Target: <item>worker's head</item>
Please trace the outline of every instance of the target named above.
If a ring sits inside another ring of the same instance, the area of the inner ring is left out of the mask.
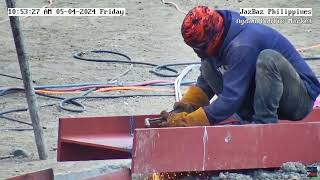
[[[193,48],[193,50],[197,53],[200,58],[210,57],[216,55],[220,44],[221,44],[224,27],[223,18],[218,12],[211,8],[204,6],[197,6],[189,11],[184,19],[182,24],[181,31],[183,37],[186,44]]]

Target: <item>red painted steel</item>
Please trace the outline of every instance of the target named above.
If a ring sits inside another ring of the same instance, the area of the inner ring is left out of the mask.
[[[297,122],[319,122],[320,120],[320,108],[314,108],[312,112],[306,117],[301,121],[294,121]],[[291,121],[285,121],[288,122],[293,122]]]
[[[108,159],[116,159],[131,158],[130,152],[132,145],[132,137],[129,133],[130,125],[130,116],[118,116],[116,117],[88,117],[66,118],[61,118],[59,121],[58,158],[59,161],[93,160]],[[144,119],[148,117],[150,118],[157,117],[156,115],[141,115],[139,116],[134,116],[134,129],[144,127]],[[296,121],[299,122],[310,122],[319,120],[320,114],[320,109],[316,109],[302,121]],[[289,121],[279,121],[286,124]]]
[[[54,179],[53,170],[54,169],[48,169],[40,171],[27,174],[19,176],[13,177],[6,180],[52,180]]]
[[[199,127],[175,128],[136,129],[134,140],[132,169],[133,173],[172,172],[196,171],[231,170],[240,169],[269,168],[280,167],[282,163],[290,161],[298,161],[309,164],[320,160],[320,122],[302,122],[300,123],[285,123],[262,125],[219,126]]]
[[[130,169],[126,168],[127,169],[123,169],[112,172],[105,175],[94,177],[86,179],[87,180],[130,180],[132,179],[131,174],[131,173]]]
[[[106,117],[93,117],[61,118],[59,119],[58,146],[58,161],[100,160],[107,159],[126,159],[131,158],[131,153],[134,129],[144,127],[144,119],[148,117],[157,117],[153,115],[142,115],[140,116],[128,116]]]

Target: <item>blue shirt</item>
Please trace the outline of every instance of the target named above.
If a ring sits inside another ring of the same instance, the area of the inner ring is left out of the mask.
[[[225,30],[222,44],[216,57],[213,57],[215,63],[211,64],[216,70],[219,66],[224,65],[228,67],[227,71],[223,75],[223,87],[221,92],[216,100],[208,106],[205,106],[204,109],[208,118],[212,124],[220,122],[228,118],[238,110],[242,103],[246,95],[250,85],[254,84],[254,80],[257,58],[260,52],[265,49],[272,49],[282,54],[293,66],[303,81],[308,92],[311,98],[315,100],[320,92],[320,85],[318,80],[313,72],[301,56],[290,42],[285,37],[275,30],[262,24],[248,24],[240,25],[239,20],[243,20],[246,18],[239,15],[239,13],[227,10],[217,10],[224,18],[225,25]],[[210,99],[214,96],[214,93],[208,84],[201,75],[198,78],[196,85],[204,90]]]

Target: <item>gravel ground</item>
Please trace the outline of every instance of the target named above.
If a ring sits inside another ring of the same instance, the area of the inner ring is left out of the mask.
[[[275,180],[273,179],[282,180],[302,180],[309,179],[307,170],[306,166],[301,163],[297,162],[287,162],[282,165],[279,169],[265,169],[245,170],[241,170],[230,172],[221,172],[201,173],[194,174],[188,173],[190,174],[175,179],[179,180]],[[181,176],[180,173],[172,174],[163,174],[160,176],[169,177],[176,177]],[[319,164],[313,164],[318,166]],[[169,179],[171,178],[166,178]]]
[[[123,7],[127,9],[127,15],[123,17],[34,17],[23,19],[21,23],[23,33],[32,71],[32,75],[36,85],[56,84],[90,82],[105,82],[126,69],[129,65],[92,63],[74,60],[71,56],[77,52],[98,49],[112,50],[125,53],[135,60],[149,62],[158,64],[194,61],[198,59],[189,47],[184,44],[180,34],[180,25],[184,16],[173,8],[162,4],[160,0],[93,0],[89,1],[83,0],[72,1],[68,0],[55,0],[53,7]],[[174,101],[172,97],[141,97],[106,100],[83,101],[88,109],[83,113],[73,113],[61,110],[56,106],[51,106],[40,109],[40,115],[43,125],[47,127],[44,132],[49,152],[49,159],[44,161],[38,161],[34,139],[32,131],[0,131],[0,156],[8,155],[17,148],[21,148],[27,151],[28,157],[22,158],[11,158],[0,161],[0,179],[35,171],[46,168],[54,168],[56,173],[64,173],[81,171],[90,167],[106,164],[106,162],[56,163],[58,117],[101,116],[141,114],[155,114],[164,109],[169,109]],[[285,35],[298,48],[311,46],[320,42],[320,25],[319,14],[320,0],[273,0],[265,1],[243,0],[218,0],[214,1],[196,0],[173,0],[184,10],[188,10],[199,4],[222,8],[237,10],[241,7],[313,7],[313,24],[276,24],[270,25]],[[8,22],[1,22],[6,19],[5,1],[0,1],[0,62],[0,73],[16,76],[20,76],[15,50]],[[24,94],[18,93],[0,97],[0,111],[26,107]],[[142,81],[160,79],[158,77],[149,73],[150,68],[145,66],[136,66],[120,81]],[[42,7],[47,1],[31,0],[26,1],[17,0],[17,7]],[[23,86],[21,81],[0,76],[0,86]],[[28,126],[0,119],[0,128],[28,128]],[[30,123],[28,112],[12,113],[10,117]],[[303,56],[311,56],[320,55],[320,49],[315,49],[304,52]],[[39,97],[39,104],[45,104],[53,102],[58,102],[47,98]],[[318,62],[309,63],[316,72],[320,74]],[[220,175],[224,177],[232,176],[232,173],[224,173]],[[192,74],[188,79],[195,79],[197,74]],[[125,92],[114,94],[125,94]]]
[[[252,179],[259,180],[271,180],[275,179],[292,180],[297,180],[308,179],[307,174],[306,168],[303,164],[294,162],[287,162],[289,163],[284,163],[280,169],[278,170],[258,170],[250,171],[246,173],[231,173],[227,172],[225,173],[221,172],[218,176],[209,178],[211,179],[209,180],[219,180],[217,179],[224,180],[254,180]]]

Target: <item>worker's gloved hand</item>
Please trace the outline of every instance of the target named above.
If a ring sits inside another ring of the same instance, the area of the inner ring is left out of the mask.
[[[206,126],[210,125],[209,120],[208,120],[203,108],[202,107],[191,113],[183,112],[179,113],[171,112],[170,113],[165,111],[161,112],[161,114],[160,114],[162,118],[166,119],[166,123],[162,125],[164,126],[175,127],[197,126]]]
[[[173,108],[173,112],[177,113],[184,112],[190,113],[196,110],[191,104],[181,102],[180,100],[179,102],[175,102]]]
[[[171,113],[164,111],[161,112],[161,117],[165,119],[166,121],[159,126],[163,127],[170,126],[197,126],[197,123],[194,124],[196,125],[192,125],[195,123],[188,124],[182,125],[184,124],[176,124],[174,120],[175,119],[182,119],[178,117],[187,117],[189,112],[190,113],[195,112],[193,113],[200,112],[199,108],[204,106],[209,105],[209,101],[208,97],[204,91],[200,88],[195,86],[191,86],[187,91],[183,97],[181,101],[175,103],[173,109]],[[201,117],[205,117],[206,118],[202,118],[202,120],[207,118],[206,117],[206,116],[202,108],[201,108],[203,112]],[[189,117],[193,117],[192,115],[188,117],[190,119]],[[176,116],[178,118],[174,118]]]
[[[209,105],[209,99],[205,92],[200,88],[196,86],[191,86],[187,91],[183,97],[178,103],[174,105],[174,109],[175,111],[175,106],[178,107],[184,107],[181,109],[185,109],[188,111],[180,111],[183,112],[192,112],[195,110],[196,110],[201,107]],[[193,108],[190,108],[191,107]],[[193,111],[190,111],[191,110]]]

